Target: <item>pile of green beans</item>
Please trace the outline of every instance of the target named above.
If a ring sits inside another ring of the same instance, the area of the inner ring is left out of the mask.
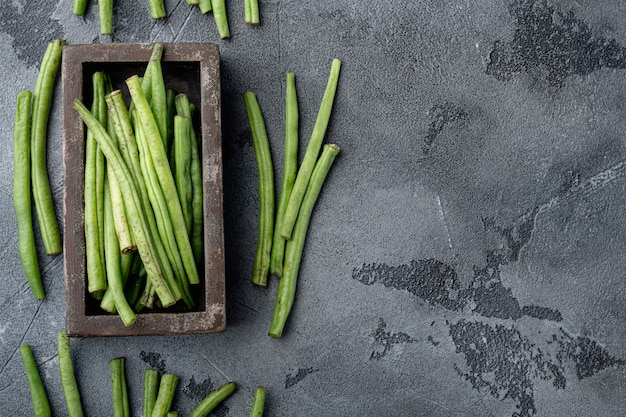
[[[114,90],[109,78],[104,72],[97,71],[92,75],[93,101],[90,111],[77,99],[73,105],[87,126],[85,174],[85,230],[88,291],[100,302],[100,307],[105,311],[118,314],[125,326],[131,326],[137,319],[136,314],[145,308],[168,307],[182,301],[184,308],[193,309],[195,304],[192,286],[200,283],[203,254],[203,188],[200,144],[193,125],[193,107],[185,93],[166,90],[161,64],[163,44],[153,44],[150,60],[141,79],[136,74],[125,81],[132,101],[127,107],[120,89]]]
[[[244,101],[252,136],[258,170],[260,203],[258,238],[251,280],[254,285],[266,286],[269,273],[280,278],[274,310],[268,336],[276,338],[281,337],[288,317],[294,304],[297,279],[305,241],[313,209],[332,164],[340,149],[336,144],[323,144],[330,118],[337,88],[341,64],[340,59],[333,59],[330,73],[313,131],[309,140],[303,160],[298,167],[298,128],[299,114],[294,73],[288,71],[286,81],[285,110],[285,134],[283,175],[278,206],[276,212],[274,205],[275,198],[273,168],[268,137],[262,113],[255,94],[251,91],[244,93]]]
[[[47,255],[56,255],[62,252],[61,234],[57,221],[47,169],[47,130],[54,85],[59,68],[65,41],[57,39],[48,43],[41,65],[34,92],[22,91],[17,95],[13,137],[14,157],[13,201],[16,215],[18,232],[18,249],[24,271],[34,297],[41,300],[46,298],[38,262],[31,207],[34,201],[41,236]]]

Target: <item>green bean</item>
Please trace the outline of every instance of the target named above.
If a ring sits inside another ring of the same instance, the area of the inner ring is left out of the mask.
[[[112,359],[109,363],[110,369],[112,393],[113,413],[113,417],[130,417],[125,371],[125,359],[122,357]]]
[[[150,104],[150,108],[154,117],[155,121],[157,125],[160,137],[163,141],[163,145],[167,154],[170,144],[168,141],[167,126],[167,117],[168,113],[167,104],[167,92],[164,81],[160,59],[150,59],[149,67],[152,76],[151,81],[152,96]],[[158,44],[161,49],[163,44]]]
[[[244,22],[252,25],[256,25],[260,24],[259,11],[258,0],[244,0]]]
[[[165,8],[164,1],[162,0],[148,0],[151,17],[154,19],[161,19],[166,17],[167,15]]]
[[[169,152],[170,158],[171,161],[172,149],[172,145],[174,138],[174,118],[176,114],[175,103],[175,99],[176,93],[172,90],[168,88],[166,95],[167,116],[166,120],[167,124],[167,136],[166,143],[168,144],[166,148]]]
[[[85,164],[84,217],[85,239],[88,291],[92,293],[103,291],[106,287],[106,280],[104,260],[103,231],[100,227],[102,215],[99,211],[101,186],[103,186],[102,172],[99,168],[101,153],[92,133],[88,128],[86,138]],[[101,72],[95,72],[92,76],[92,83],[93,99],[91,108],[93,113],[100,115],[98,99],[103,93],[103,81]]]
[[[195,145],[191,143],[190,131],[192,128],[190,119],[186,117],[177,115],[174,119],[175,126],[174,147],[174,155],[175,177],[176,187],[180,201],[187,232],[190,233],[192,225],[192,193],[193,191],[191,181],[191,147]]]
[[[178,417],[179,415],[177,411],[170,411],[167,413],[167,417]]]
[[[108,163],[112,165],[119,183],[128,202],[127,208],[132,231],[137,243],[138,250],[143,260],[149,277],[154,286],[156,291],[164,306],[173,305],[175,301],[167,285],[164,280],[162,271],[157,259],[153,241],[151,239],[141,207],[140,199],[129,172],[119,152],[111,143],[111,139],[105,129],[84,106],[77,98],[74,103],[74,108],[81,116],[83,120],[94,133],[94,137],[101,146],[104,153],[107,157]]]
[[[289,240],[298,214],[299,208],[303,198],[314,167],[318,158],[319,154],[329,121],[335,97],[341,65],[341,61],[337,59],[333,59],[332,61],[330,74],[323,98],[320,106],[314,127],[312,132],[292,190],[287,208],[282,222],[280,233],[283,238]]]
[[[298,274],[308,228],[312,212],[324,182],[332,164],[340,149],[336,144],[324,145],[321,156],[316,164],[302,202],[294,228],[292,238],[286,245],[283,275],[279,281],[273,316],[268,335],[275,338],[281,337],[286,322],[294,303]]]
[[[62,250],[61,236],[54,209],[54,205],[48,175],[46,163],[47,128],[55,80],[60,64],[63,48],[65,44],[65,40],[55,40],[49,43],[41,64],[40,70],[33,95],[31,141],[31,161],[33,196],[44,246],[47,254],[52,255],[59,254]]]
[[[199,4],[199,0],[186,0],[187,4],[191,6],[197,5]]]
[[[13,142],[14,147],[13,152],[14,165],[13,170],[14,174],[13,183],[13,202],[16,215],[18,232],[18,246],[21,262],[32,293],[35,298],[41,300],[45,299],[45,293],[42,282],[36,248],[31,211],[31,179],[30,162],[31,118],[30,114],[32,93],[28,91],[18,92],[14,125]]]
[[[109,35],[113,33],[112,25],[113,21],[113,0],[98,0],[98,6],[100,29],[100,34]]]
[[[85,14],[88,1],[86,0],[73,0],[73,5],[72,14],[80,16]]]
[[[193,128],[193,121],[189,132],[191,145],[191,162],[190,171],[192,187],[192,200],[191,204],[192,218],[191,234],[190,236],[192,248],[197,265],[201,265],[203,257],[203,219],[203,189],[202,166],[200,153],[201,151],[196,134]],[[194,109],[186,94],[178,94],[175,100],[176,110],[179,115],[192,119]]]
[[[212,11],[212,5],[211,0],[199,0],[198,2],[199,8],[202,14],[205,14]]]
[[[299,116],[296,87],[295,82],[295,74],[288,71],[286,79],[285,114],[285,137],[284,156],[283,175],[279,201],[276,216],[271,253],[270,264],[270,273],[279,277],[283,274],[282,273],[284,259],[285,241],[280,234],[280,231],[296,176],[298,167],[298,136]]]
[[[123,285],[126,286],[130,272],[131,266],[135,258],[133,252],[126,254],[120,254],[120,269]],[[100,308],[103,310],[113,314],[117,312],[115,305],[115,301],[113,296],[113,292],[110,285],[109,285],[100,303]],[[127,302],[131,305],[133,304],[130,301]],[[128,300],[128,296],[126,299]]]
[[[113,216],[113,201],[112,203],[110,188],[105,185],[104,194],[105,251],[105,257],[108,287],[111,289],[117,313],[126,327],[131,326],[136,320],[136,315],[126,300],[124,293],[124,284],[122,276],[119,241],[116,234]],[[108,182],[114,177],[112,170],[107,178]],[[117,204],[124,204],[121,201]]]
[[[157,396],[151,416],[152,417],[166,417],[172,404],[179,378],[177,375],[165,373],[161,377]]]
[[[71,356],[70,343],[70,339],[64,331],[58,332],[58,352],[60,375],[64,396],[68,414],[69,417],[81,417],[84,415],[79,391],[77,382],[75,377],[73,364]]]
[[[28,381],[32,404],[35,417],[52,417],[51,409],[46,392],[33,355],[30,345],[21,345],[19,348]]]
[[[269,271],[274,217],[274,182],[273,169],[268,138],[262,113],[254,92],[249,91],[243,94],[255,151],[259,180],[258,184],[260,201],[259,214],[259,231],[251,282],[257,285],[266,286]]]
[[[236,388],[236,384],[233,382],[229,382],[208,394],[191,412],[187,417],[204,417],[208,416],[211,411],[218,405],[226,399]]]
[[[147,369],[144,373],[143,384],[143,417],[151,417],[157,397],[159,385],[159,375],[157,370],[151,369]]]
[[[255,390],[253,405],[250,413],[250,417],[262,417],[264,411],[264,407],[266,392],[265,388],[261,386],[257,386]]]
[[[218,30],[219,35],[221,39],[226,39],[230,37],[229,25],[228,24],[226,9],[226,4],[225,0],[211,0],[214,19]]]
[[[190,284],[196,284],[200,282],[188,234],[187,234],[181,207],[176,190],[167,155],[159,136],[159,131],[148,104],[141,90],[137,76],[132,76],[126,82],[137,109],[137,113],[146,137],[150,154],[152,158],[159,182],[165,196],[171,221],[173,226],[179,251]]]

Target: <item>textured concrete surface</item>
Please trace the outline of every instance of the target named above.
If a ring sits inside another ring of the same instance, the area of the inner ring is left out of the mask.
[[[622,1],[518,0],[487,1],[391,0],[383,2],[329,1],[260,1],[262,25],[256,29],[243,24],[243,2],[228,1],[232,40],[219,41],[212,19],[189,8],[184,1],[167,1],[168,20],[151,22],[146,1],[117,2],[112,40],[98,36],[97,7],[91,6],[85,19],[70,15],[71,0],[47,1],[4,0],[0,20],[1,198],[0,287],[0,415],[31,416],[28,388],[17,348],[22,343],[32,344],[56,416],[65,415],[56,354],[56,333],[64,328],[63,258],[40,256],[47,298],[41,303],[32,299],[17,256],[15,219],[11,202],[12,124],[16,92],[33,86],[46,41],[58,36],[72,43],[154,41],[218,41],[222,55],[228,326],[224,334],[182,337],[72,339],[72,352],[87,416],[111,416],[108,359],[126,356],[133,415],[141,415],[141,375],[148,366],[181,376],[175,407],[184,416],[211,389],[233,379],[240,388],[213,416],[247,416],[256,384],[268,387],[267,416],[506,416],[517,417],[624,416],[626,412],[626,321],[625,198],[626,8]],[[296,305],[282,340],[266,337],[276,289],[276,279],[264,291],[249,284],[256,239],[258,200],[254,155],[241,95],[249,88],[257,93],[268,127],[278,179],[281,171],[284,73],[296,71],[303,143],[310,133],[333,56],[344,61],[336,103],[326,140],[342,147],[313,216],[301,270]],[[50,116],[49,169],[59,216],[63,183],[61,172],[60,94]]]

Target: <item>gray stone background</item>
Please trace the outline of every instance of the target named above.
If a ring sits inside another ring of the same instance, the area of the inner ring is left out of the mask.
[[[625,198],[626,6],[621,0],[482,0],[296,1],[260,0],[262,25],[254,28],[243,23],[243,1],[227,1],[232,40],[219,41],[213,20],[179,0],[167,0],[168,19],[157,22],[150,20],[146,1],[116,1],[113,39],[100,37],[95,1],[84,18],[71,15],[71,0],[3,0],[0,13],[1,202],[0,283],[0,415],[32,416],[27,383],[17,349],[21,343],[31,343],[56,416],[65,415],[56,351],[56,334],[64,328],[65,307],[62,257],[40,256],[47,297],[42,303],[32,298],[20,265],[12,200],[12,129],[16,92],[33,88],[47,40],[62,38],[71,44],[106,42],[218,42],[222,56],[224,183],[227,285],[227,331],[220,335],[72,339],[72,354],[87,416],[111,416],[109,359],[125,356],[133,415],[140,415],[142,374],[149,367],[181,376],[174,407],[184,416],[212,389],[232,379],[240,387],[213,415],[248,416],[255,385],[267,386],[267,416],[626,416],[626,363]],[[296,72],[301,118],[301,144],[309,137],[333,57],[343,59],[342,75],[326,140],[342,147],[315,209],[301,269],[296,304],[282,340],[266,337],[277,284],[274,278],[267,289],[253,288],[249,281],[256,242],[258,195],[254,153],[242,98],[248,88],[257,92],[268,128],[278,182],[282,169],[284,73]],[[49,130],[49,170],[59,217],[62,213],[61,94],[57,83]]]

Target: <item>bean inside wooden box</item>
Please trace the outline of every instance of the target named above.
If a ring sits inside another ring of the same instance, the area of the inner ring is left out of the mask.
[[[71,336],[105,336],[193,334],[222,332],[225,328],[224,238],[223,233],[221,124],[220,107],[220,61],[218,45],[207,43],[165,43],[161,62],[165,84],[177,93],[185,93],[196,107],[198,124],[195,129],[199,136],[203,183],[204,257],[200,271],[200,284],[195,284],[192,289],[195,305],[193,309],[179,308],[144,310],[137,314],[137,321],[129,327],[124,326],[119,316],[107,313],[100,309],[99,302],[87,293],[84,215],[85,127],[80,116],[73,108],[75,99],[80,99],[89,109],[92,98],[92,74],[96,71],[104,71],[110,76],[114,89],[122,89],[128,101],[128,91],[125,87],[125,80],[132,75],[143,76],[152,51],[152,45],[147,43],[68,45],[64,48],[62,64],[64,188],[63,199],[64,231],[64,256],[66,303],[66,333]]]

